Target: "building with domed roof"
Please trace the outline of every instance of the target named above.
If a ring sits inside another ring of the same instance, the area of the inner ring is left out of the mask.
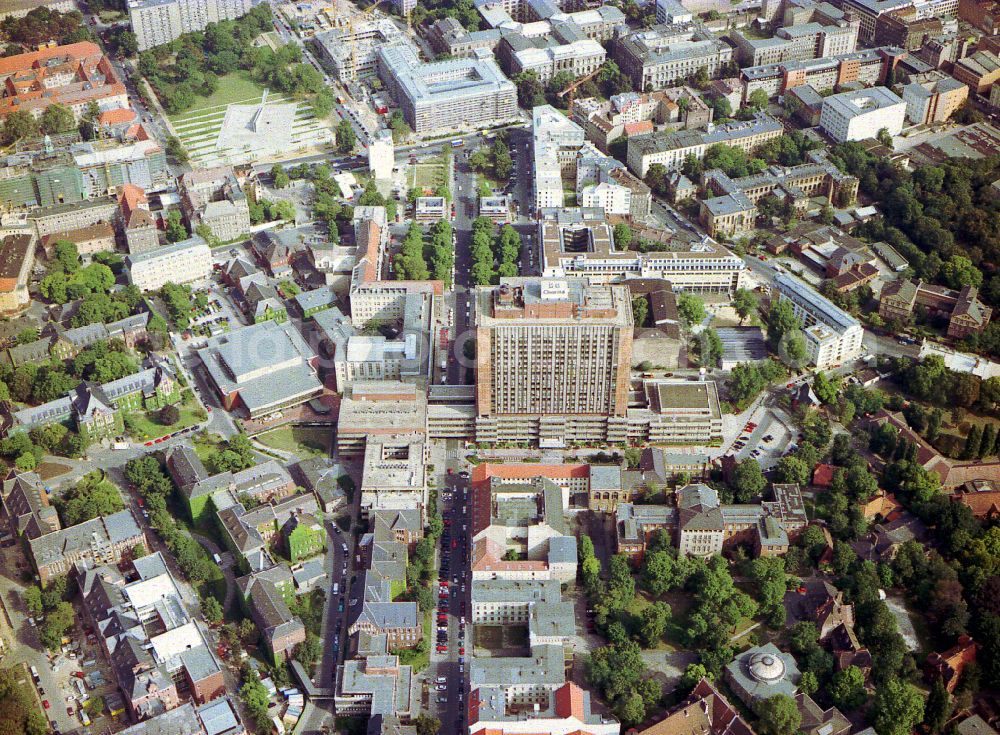
[[[724,673],[725,679],[737,696],[746,704],[752,707],[757,701],[781,694],[794,698],[796,694],[800,673],[795,660],[791,654],[780,651],[772,642],[762,646],[751,648],[737,656],[726,668]]]

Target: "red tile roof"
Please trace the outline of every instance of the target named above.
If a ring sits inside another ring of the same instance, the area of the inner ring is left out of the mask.
[[[103,112],[98,116],[97,120],[100,125],[117,125],[135,120],[136,114],[133,110],[124,108],[118,108]]]
[[[819,487],[829,487],[832,482],[833,477],[837,467],[833,465],[820,463],[815,467],[812,479],[812,484]]]

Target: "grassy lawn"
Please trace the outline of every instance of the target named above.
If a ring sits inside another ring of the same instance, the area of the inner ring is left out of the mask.
[[[406,584],[404,580],[391,579],[390,597],[394,601],[406,592]]]
[[[190,393],[187,393],[180,407],[180,419],[169,427],[158,422],[158,411],[140,412],[134,412],[127,417],[127,428],[131,436],[138,441],[145,441],[152,438],[159,437],[202,422],[206,420],[207,414]]]
[[[483,625],[478,625],[474,627],[475,641],[475,646],[489,650],[496,650],[502,647],[503,643],[503,630],[501,626]]]
[[[219,77],[219,86],[213,94],[207,97],[197,97],[195,105],[191,108],[171,117],[171,122],[180,123],[187,119],[214,108],[221,108],[230,104],[245,102],[249,104],[259,101],[265,89],[251,79],[249,73],[243,70],[235,72]]]
[[[444,158],[438,157],[431,161],[427,161],[410,165],[410,169],[409,184],[410,188],[418,187],[416,188],[434,189],[446,183],[446,170]]]
[[[194,451],[202,462],[207,464],[210,458],[224,441],[220,436],[206,432],[195,434],[192,443]]]
[[[293,454],[300,459],[319,456],[329,456],[331,434],[329,430],[310,427],[287,426],[266,432],[254,437],[266,446]]]

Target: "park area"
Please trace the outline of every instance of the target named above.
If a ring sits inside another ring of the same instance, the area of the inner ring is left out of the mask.
[[[179,418],[174,422],[167,425],[161,423],[160,410],[143,412],[139,411],[133,412],[126,417],[126,426],[129,434],[135,441],[145,441],[167,435],[194,425],[204,422],[208,415],[188,391],[179,407]]]
[[[448,183],[448,169],[446,161],[442,155],[437,157],[416,163],[410,164],[407,180],[408,189],[421,189],[427,192],[433,192]]]
[[[297,148],[329,140],[329,127],[315,117],[311,107],[284,94],[271,93],[250,78],[250,73],[242,70],[220,76],[217,90],[207,97],[198,97],[193,107],[169,116],[171,124],[193,163],[204,166],[232,163],[269,154],[267,150],[258,150],[257,135],[244,124],[252,119],[256,109],[262,105],[270,116],[284,115],[282,128],[286,128],[284,120],[291,121],[291,130],[282,130],[289,138],[290,147]],[[230,118],[227,124],[227,112],[233,109]],[[246,110],[246,115],[233,114]]]

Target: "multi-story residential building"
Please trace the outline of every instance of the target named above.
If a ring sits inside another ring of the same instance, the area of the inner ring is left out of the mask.
[[[609,417],[624,417],[627,405],[632,336],[631,298],[625,285],[591,286],[581,279],[504,278],[498,287],[479,287],[475,296],[477,355],[477,432],[497,440],[508,438],[561,444],[576,434],[606,423]]]
[[[774,279],[779,297],[791,303],[795,314],[803,323],[803,329],[809,361],[819,369],[824,369],[855,359],[862,350],[863,328],[856,319],[824,297],[806,283],[783,273],[778,273]]]
[[[139,720],[158,717],[181,706],[186,699],[201,706],[226,694],[223,670],[201,625],[190,617],[183,602],[183,597],[161,554],[157,553],[133,559],[129,582],[108,558],[100,561],[104,565],[87,568],[80,576],[80,589],[86,621],[97,633],[131,717]]]
[[[9,0],[0,11],[0,20],[7,18],[19,18],[23,17],[36,8],[46,8],[51,11],[56,11],[64,13],[68,13],[78,8],[72,0]]]
[[[886,321],[908,320],[918,305],[932,315],[948,319],[947,335],[957,339],[982,332],[989,323],[993,310],[978,299],[978,290],[972,285],[957,291],[919,281],[901,279],[887,283],[880,294],[879,315]]]
[[[345,661],[337,670],[334,702],[338,713],[368,718],[370,723],[379,723],[416,714],[420,702],[411,665],[400,665],[398,656],[389,654],[385,636],[370,635],[361,630],[359,634],[359,657]]]
[[[193,233],[202,223],[211,230],[213,236],[224,242],[247,236],[250,230],[249,203],[232,168],[227,166],[218,168],[187,172],[181,176],[180,182],[182,190],[181,206]]]
[[[18,209],[32,209],[38,207],[50,207],[58,204],[79,202],[85,198],[82,176],[69,151],[53,149],[40,154],[15,154],[6,156],[0,169],[0,206],[3,210]]]
[[[120,731],[121,735],[246,735],[247,731],[239,717],[237,704],[227,696],[196,707],[193,703],[187,702],[176,708],[137,723]]]
[[[545,210],[538,226],[538,241],[540,245],[542,276],[556,278],[569,276],[586,278],[592,283],[607,283],[620,282],[630,278],[658,278],[668,280],[674,289],[696,292],[734,292],[741,287],[746,270],[744,262],[723,246],[713,241],[673,241],[669,250],[643,252],[619,249],[615,244],[612,225],[604,217],[584,209],[578,214],[565,210]]]
[[[716,382],[712,381],[693,383],[689,381],[665,380],[645,380],[642,385],[640,399],[646,407],[633,407],[628,410],[626,429],[631,440],[643,443],[706,446],[720,441],[722,436],[722,415]]]
[[[459,58],[469,57],[478,49],[493,51],[505,33],[501,29],[493,28],[479,31],[469,32],[457,19],[446,17],[434,22],[428,29],[428,40],[436,52]]]
[[[707,678],[702,678],[686,699],[668,712],[664,718],[639,731],[636,735],[675,735],[692,727],[705,735],[754,735],[754,732],[737,709],[729,702]]]
[[[0,313],[11,314],[22,310],[32,302],[28,287],[29,277],[34,264],[35,248],[35,237],[31,234],[12,234],[3,237],[0,243]]]
[[[660,24],[674,24],[691,23],[694,19],[694,13],[686,8],[677,0],[657,0],[656,5],[656,22]]]
[[[478,48],[473,57],[426,63],[421,62],[414,51],[406,46],[395,45],[378,48],[378,74],[401,109],[406,121],[418,135],[441,130],[487,127],[512,120],[517,116],[517,94],[515,86],[504,76],[488,52]]]
[[[990,89],[1000,78],[1000,56],[996,53],[989,51],[978,51],[972,55],[956,61],[952,70],[953,77],[967,86],[975,93],[981,95],[987,95]]]
[[[170,42],[185,33],[204,30],[209,23],[235,19],[249,12],[253,4],[251,0],[129,0],[128,5],[129,20],[140,51]]]
[[[36,473],[19,473],[4,481],[3,509],[11,526],[11,531],[15,536],[31,539],[60,530],[61,526],[56,509],[49,502],[44,483]]]
[[[267,320],[211,339],[198,353],[212,386],[218,393],[225,409],[231,411],[238,409],[246,411],[250,418],[257,418],[304,402],[322,393],[323,387],[316,374],[317,356],[292,324]]]
[[[15,111],[27,111],[38,119],[49,105],[60,104],[70,109],[78,121],[83,116],[91,103],[97,103],[102,109],[125,108],[130,107],[126,89],[112,65],[97,44],[85,41],[61,46],[49,46],[39,50],[0,59],[0,83],[5,87],[0,102],[0,120]]]
[[[336,28],[316,34],[313,38],[313,45],[319,52],[320,61],[332,71],[335,78],[343,84],[363,79],[370,79],[377,74],[377,52],[380,47],[393,44],[409,45],[410,42],[390,18],[374,18],[353,21],[349,27]]]
[[[565,188],[563,180],[564,172],[568,176],[574,173],[578,157],[587,145],[583,129],[547,104],[532,109],[533,135],[532,143],[533,163],[533,185],[536,210],[545,207],[560,207],[564,205]]]
[[[497,580],[472,581],[471,600],[471,614],[470,621],[475,625],[499,625],[503,626],[524,625],[528,623],[532,607],[537,604],[553,604],[561,602],[561,583],[557,580],[519,581]]]
[[[739,148],[749,153],[760,144],[782,136],[785,130],[780,121],[766,113],[757,113],[752,120],[728,123],[716,126],[710,131],[689,130],[673,132],[666,132],[630,137],[628,142],[627,157],[629,169],[639,177],[645,177],[651,165],[659,163],[669,170],[679,170],[690,154],[699,160],[703,158],[708,148],[717,143]]]
[[[961,107],[968,98],[969,87],[956,79],[934,69],[918,81],[913,80],[902,88],[902,97],[906,105],[906,119],[914,125],[923,125],[947,121],[955,111]]]
[[[814,162],[788,167],[773,166],[764,173],[733,179],[718,169],[707,172],[704,177],[705,189],[716,196],[701,200],[699,219],[711,235],[730,237],[753,228],[758,213],[756,204],[765,196],[774,196],[804,213],[814,197],[823,197],[832,204],[848,206],[856,200],[859,182],[856,177],[843,173],[832,164],[817,157]]]
[[[869,89],[846,92],[826,97],[823,102],[820,119],[820,127],[836,142],[854,141],[874,138],[883,128],[892,136],[900,134],[905,121],[906,103],[894,93],[883,87],[874,87]]]
[[[703,70],[711,77],[719,76],[734,59],[733,48],[700,26],[692,23],[679,24],[655,26],[651,29],[638,31],[618,40],[615,46],[614,57],[624,74],[632,80],[633,88],[638,91],[649,92],[676,85]]]
[[[198,235],[191,238],[144,252],[127,255],[126,260],[129,282],[143,291],[152,291],[160,289],[166,283],[182,284],[205,279],[212,273],[212,255],[208,244]]]
[[[1000,33],[1000,5],[994,0],[959,0],[958,7],[958,17],[968,22],[988,35],[995,35]]]
[[[28,551],[42,584],[46,584],[53,578],[65,575],[79,562],[91,567],[103,564],[116,564],[138,547],[146,548],[144,534],[129,509],[117,513],[92,519],[71,527],[58,530],[28,540]]]
[[[109,439],[124,433],[124,416],[136,410],[154,410],[180,401],[180,389],[172,366],[165,360],[150,358],[149,367],[132,375],[100,385],[84,381],[62,397],[36,407],[24,408],[12,414],[9,430],[13,432],[26,432],[55,423],[69,424],[78,432],[85,446],[102,439]]]
[[[575,100],[572,111],[572,119],[584,129],[587,138],[597,145],[600,150],[607,152],[611,142],[626,134],[626,129],[633,135],[638,124],[648,122],[655,126],[679,127],[688,129],[704,127],[712,121],[713,110],[693,89],[681,86],[645,94],[627,93],[615,95],[605,102],[595,97]]]
[[[801,85],[809,85],[818,90],[834,89],[838,86],[856,83],[869,86],[884,83],[895,66],[905,53],[902,49],[891,47],[881,47],[828,58],[784,62],[744,68],[740,73],[744,102],[757,89],[763,89],[772,99],[792,88]]]

